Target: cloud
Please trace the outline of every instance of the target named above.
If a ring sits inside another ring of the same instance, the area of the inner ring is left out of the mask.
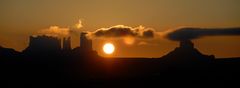
[[[75,24],[75,26],[78,30],[79,29],[83,27],[82,23],[82,19],[81,21],[79,18],[78,23]]]
[[[70,30],[69,28],[62,28],[58,26],[50,26],[49,28],[45,29],[43,29],[37,32],[38,34],[42,35],[53,36],[57,37],[68,36],[70,33],[69,29]]]
[[[181,28],[176,30],[175,30],[167,33],[165,36],[167,39],[178,41],[185,40],[189,40],[196,39],[207,36],[227,36],[240,35],[240,28]]]
[[[77,23],[72,26],[71,25],[69,32],[70,30],[70,34],[72,34],[76,35],[80,33],[82,31],[84,31],[80,29],[83,27],[82,20],[80,18]]]
[[[92,35],[95,37],[108,37],[106,38],[111,37],[127,37],[131,36],[129,37],[145,38],[153,38],[154,36],[154,30],[150,28],[146,28],[142,26],[136,27],[135,28],[127,26],[121,25],[115,25],[117,26],[113,26],[108,28],[102,28],[95,30],[97,31],[92,32]]]
[[[50,28],[43,29],[37,32],[38,35],[44,35],[58,37],[63,37],[70,36],[72,34],[78,34],[82,31],[79,29],[83,27],[81,19],[80,21],[79,19],[78,23],[77,23],[74,25],[69,27],[65,27],[53,26],[48,27]]]

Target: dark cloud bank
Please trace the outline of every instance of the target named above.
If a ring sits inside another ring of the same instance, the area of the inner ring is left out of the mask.
[[[198,28],[190,27],[186,27],[184,28],[176,29],[176,30],[169,32],[165,32],[164,35],[165,38],[171,40],[176,41],[189,40],[196,39],[208,36],[239,36],[240,34],[240,27],[230,28]],[[130,36],[138,38],[153,38],[155,33],[156,33],[153,29],[149,28],[145,28],[142,26],[136,27],[134,28],[122,25],[119,25],[115,26],[107,28],[102,28],[97,30],[93,32],[92,33],[93,36],[98,37],[123,37]]]
[[[165,37],[170,40],[178,41],[185,40],[189,40],[196,39],[207,36],[227,36],[240,35],[240,28],[180,28],[180,29],[167,33]]]

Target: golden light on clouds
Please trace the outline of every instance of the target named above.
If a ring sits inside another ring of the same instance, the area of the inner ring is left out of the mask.
[[[77,23],[75,25],[66,27],[62,27],[54,25],[55,26],[51,26],[48,28],[42,29],[37,32],[37,35],[45,35],[49,36],[62,37],[70,36],[72,32],[73,33],[80,33],[81,31],[80,29],[83,27],[82,22],[83,21],[79,19]]]
[[[82,22],[82,21],[83,20],[79,19],[77,24],[75,24],[75,26],[78,30],[79,29],[83,27]]]
[[[38,34],[50,36],[57,36],[55,37],[68,36],[70,34],[69,31],[71,29],[67,28],[62,27],[64,28],[62,28],[58,26],[50,26],[49,28],[45,29],[43,29],[37,32]]]

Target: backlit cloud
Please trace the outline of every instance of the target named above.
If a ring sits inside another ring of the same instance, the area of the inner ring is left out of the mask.
[[[50,26],[49,28],[40,30],[39,32],[38,30],[38,34],[42,35],[53,36],[60,37],[64,36],[68,36],[70,33],[69,29],[70,30],[69,28],[62,28],[58,26]]]
[[[81,19],[80,21],[79,19],[78,23],[77,23],[74,25],[69,27],[65,27],[53,26],[48,27],[50,28],[43,29],[37,32],[38,35],[45,35],[50,36],[61,37],[70,36],[72,34],[78,34],[82,31],[80,29],[83,27]]]
[[[82,19],[81,21],[79,18],[78,23],[75,24],[75,28],[79,29],[83,27],[82,23]]]
[[[142,26],[136,27],[135,28],[127,26],[121,25],[115,25],[117,26],[113,26],[108,28],[102,28],[95,30],[97,31],[92,32],[92,35],[95,37],[130,37],[145,38],[153,38],[154,36],[154,30],[150,28],[146,28]]]

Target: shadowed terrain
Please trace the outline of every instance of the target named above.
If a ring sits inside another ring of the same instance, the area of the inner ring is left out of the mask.
[[[0,86],[5,87],[32,87],[36,88],[49,87],[152,87],[156,86],[160,87],[165,86],[169,87],[178,85],[181,86],[191,86],[191,85],[207,87],[212,86],[212,87],[236,85],[236,83],[239,78],[240,58],[223,58],[219,59],[214,57],[214,55],[204,55],[194,47],[194,44],[189,40],[183,40],[179,42],[179,46],[172,51],[160,58],[107,58],[99,56],[96,51],[92,50],[92,41],[86,38],[83,32],[80,37],[81,41],[80,47],[72,49],[69,47],[70,43],[70,38],[64,39],[63,44],[63,50],[61,47],[61,41],[57,38],[45,36],[31,37],[29,45],[23,52],[18,52],[12,49],[0,47],[0,67],[1,71],[0,76],[2,82]]]

